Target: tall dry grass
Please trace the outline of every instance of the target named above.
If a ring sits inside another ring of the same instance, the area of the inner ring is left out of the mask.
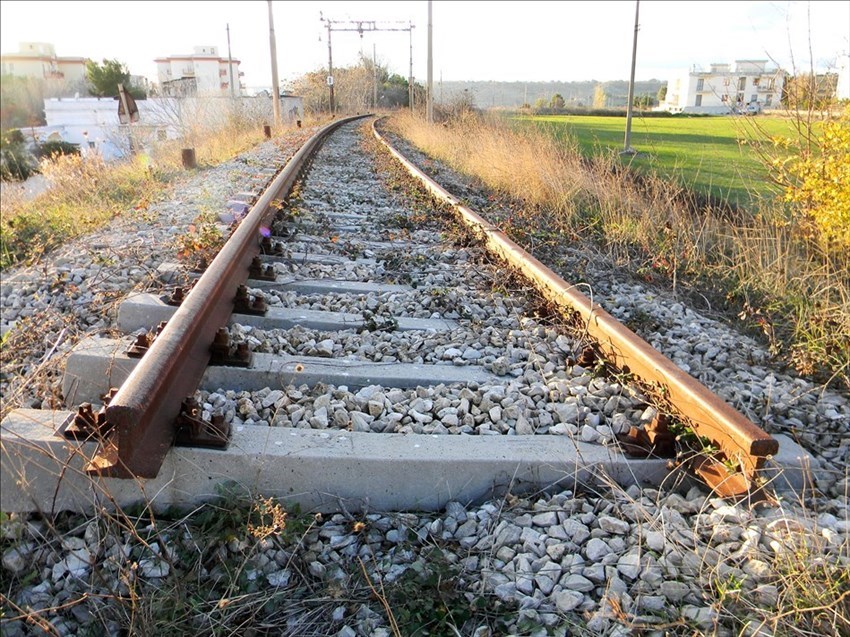
[[[174,126],[182,133],[179,140],[156,140],[153,131],[146,133],[141,129],[134,132],[134,145],[139,151],[124,161],[107,162],[94,153],[87,156],[61,156],[40,162],[40,170],[50,185],[46,191],[29,200],[4,190],[0,223],[0,269],[36,260],[44,253],[68,240],[82,235],[106,224],[117,215],[127,212],[144,214],[151,202],[164,195],[173,181],[185,173],[182,164],[181,149],[194,148],[198,167],[202,169],[218,165],[264,141],[263,124],[267,123],[265,113],[255,113],[235,107],[227,111],[214,113],[196,109],[170,113]]]
[[[544,129],[514,128],[506,120],[462,110],[434,126],[408,113],[395,114],[390,121],[391,128],[426,153],[514,201],[514,211],[500,220],[505,230],[526,245],[556,247],[577,239],[592,239],[617,262],[629,264],[637,274],[653,279],[662,277],[676,287],[686,282],[736,313],[751,326],[763,333],[773,351],[782,355],[801,372],[850,388],[850,254],[826,252],[790,219],[782,203],[768,203],[744,216],[731,216],[725,211],[696,206],[681,188],[653,175],[636,178],[623,169],[618,155],[583,158],[575,144],[565,144]]]

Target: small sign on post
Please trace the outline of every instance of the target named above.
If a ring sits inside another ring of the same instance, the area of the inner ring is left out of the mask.
[[[138,108],[133,97],[126,92],[123,84],[118,84],[119,95],[118,114],[120,124],[127,125],[129,151],[131,155],[135,153],[135,150],[132,133],[130,129],[130,123],[139,121],[139,113]]]
[[[139,109],[133,97],[125,89],[123,85],[118,85],[119,95],[118,111],[119,121],[122,124],[128,125],[139,121]]]

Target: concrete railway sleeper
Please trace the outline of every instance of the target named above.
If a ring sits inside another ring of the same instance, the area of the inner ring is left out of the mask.
[[[242,218],[225,247],[189,290],[177,290],[168,298],[137,294],[122,304],[118,326],[127,336],[120,340],[89,339],[79,344],[68,361],[62,393],[75,412],[14,411],[3,427],[4,449],[26,439],[26,450],[4,459],[3,471],[19,485],[43,479],[54,485],[41,499],[3,486],[3,511],[32,507],[85,507],[93,491],[129,501],[141,493],[165,506],[187,504],[212,493],[220,482],[235,481],[254,491],[293,498],[308,507],[332,509],[339,500],[365,502],[380,510],[438,509],[453,500],[478,501],[503,491],[610,480],[625,484],[660,484],[674,465],[686,464],[721,495],[751,496],[783,468],[787,482],[800,485],[805,454],[786,437],[771,437],[705,388],[404,159],[372,126],[375,135],[435,197],[455,208],[456,220],[399,209],[364,158],[362,124],[352,118],[331,124],[312,138],[258,196],[247,193],[227,209]],[[543,299],[561,315],[534,314]],[[471,235],[479,245],[463,245]]]

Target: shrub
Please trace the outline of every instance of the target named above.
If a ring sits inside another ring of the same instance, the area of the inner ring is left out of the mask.
[[[808,224],[811,235],[825,244],[829,252],[844,253],[850,249],[850,107],[846,107],[838,118],[825,122],[810,146],[805,146],[785,161],[774,160],[773,165],[776,179],[784,187],[785,201],[790,203],[804,223]]]
[[[11,129],[0,135],[0,179],[7,181],[25,180],[37,171],[34,160],[26,148],[23,135],[19,129]]]
[[[36,157],[40,159],[49,158],[59,155],[80,155],[80,150],[79,145],[60,140],[43,142],[37,146],[35,152]]]

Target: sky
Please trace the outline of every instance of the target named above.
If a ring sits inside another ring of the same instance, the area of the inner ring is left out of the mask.
[[[540,81],[628,80],[631,66],[636,0],[558,1],[483,1],[433,0],[432,5],[433,45],[433,80]],[[1,0],[0,5],[0,52],[13,54],[21,41],[49,42],[55,45],[57,55],[116,59],[126,64],[131,73],[157,80],[154,58],[191,52],[194,46],[214,45],[226,59],[228,48],[226,28],[229,24],[232,56],[240,60],[244,83],[249,90],[271,85],[268,2],[262,0],[152,1],[91,1]],[[640,13],[636,61],[636,80],[670,79],[697,65],[707,68],[714,62],[732,63],[737,59],[766,59],[787,70],[834,70],[838,56],[850,52],[850,0],[772,1],[644,0],[638,4]],[[332,21],[331,39],[334,67],[354,65],[361,52],[405,77],[409,68],[411,33],[407,31],[354,32],[340,30],[353,21],[373,21],[380,27],[412,28],[414,78],[423,83],[427,76],[428,0],[394,1],[272,1],[279,79],[285,83],[309,71],[328,68],[327,28],[320,15]]]

